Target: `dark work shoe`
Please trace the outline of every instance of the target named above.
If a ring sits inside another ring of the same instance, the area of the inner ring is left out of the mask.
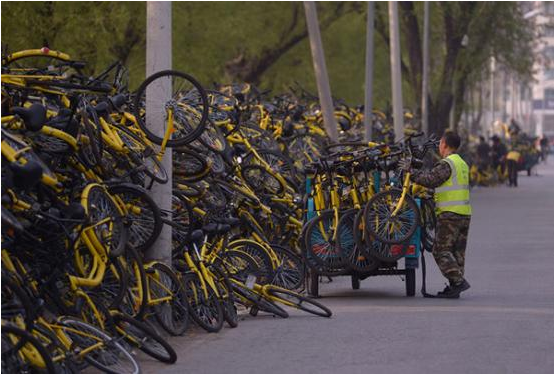
[[[463,281],[459,283],[448,286],[441,292],[437,293],[437,297],[442,298],[459,298],[461,292],[462,292],[470,288],[470,285],[464,278]]]
[[[437,297],[440,298],[454,298],[452,299],[459,298],[459,293],[453,293],[450,285],[447,285],[444,289],[444,290],[437,293]]]

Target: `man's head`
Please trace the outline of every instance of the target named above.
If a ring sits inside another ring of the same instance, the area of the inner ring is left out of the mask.
[[[485,138],[482,136],[480,136],[479,139],[481,143],[484,143],[485,142]]]
[[[460,146],[461,140],[458,134],[452,131],[446,131],[440,141],[439,148],[439,153],[443,158],[451,154],[456,152]]]

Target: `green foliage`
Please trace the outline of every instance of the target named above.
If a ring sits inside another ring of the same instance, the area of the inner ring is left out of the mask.
[[[300,37],[290,48],[272,58],[259,80],[261,88],[281,92],[297,82],[313,93],[317,93],[313,71],[310,48],[306,35],[303,5],[299,2],[173,2],[173,68],[189,72],[206,85],[231,79],[225,66],[239,58],[254,61],[267,50],[276,49],[284,39],[294,36]],[[99,72],[116,59],[123,60],[130,71],[131,88],[136,88],[144,78],[145,62],[146,2],[38,2],[16,1],[2,3],[2,45],[8,45],[10,51],[41,47],[46,38],[51,48],[69,53],[74,58],[89,61],[88,73]],[[528,53],[532,35],[519,10],[516,3],[486,2],[477,4],[432,2],[431,7],[431,90],[439,96],[445,85],[443,73],[449,44],[461,37],[466,16],[471,16],[467,23],[470,45],[458,54],[452,79],[459,85],[464,76],[470,81],[479,79],[477,73],[487,68],[488,57],[493,52],[502,64],[524,76],[529,75],[533,59],[532,53]],[[318,11],[327,63],[333,95],[352,104],[363,103],[365,61],[366,3],[347,2],[341,3],[318,3]],[[375,45],[374,99],[376,107],[385,108],[390,99],[390,65],[388,45],[387,3],[376,3],[376,13],[382,20],[376,24]],[[405,107],[418,108],[419,96],[420,72],[408,70],[409,74],[403,74]],[[411,66],[409,50],[413,42],[412,33],[406,25],[406,17],[401,17],[403,58],[406,68]],[[420,35],[422,35],[423,3],[414,1],[413,9]],[[454,36],[445,32],[445,15],[449,15],[455,22]]]

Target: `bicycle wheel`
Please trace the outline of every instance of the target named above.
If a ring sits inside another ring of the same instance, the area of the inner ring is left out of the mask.
[[[114,126],[113,130],[117,132],[122,141],[129,153],[128,155],[131,161],[135,164],[135,168],[143,168],[144,173],[157,182],[161,184],[164,184],[168,182],[168,175],[166,170],[158,159],[158,158],[154,149],[146,145],[143,140],[132,132],[125,128],[120,126]]]
[[[120,311],[128,315],[139,319],[143,317],[147,307],[147,285],[146,274],[141,257],[138,254],[132,247],[127,247],[126,251],[119,259],[127,275],[128,286],[119,307]]]
[[[274,266],[272,258],[267,249],[263,246],[254,241],[245,239],[239,239],[228,244],[226,253],[234,250],[244,252],[248,254],[254,258],[258,267],[257,278],[257,283],[263,285],[273,279],[274,275]]]
[[[145,353],[154,358],[162,362],[171,364],[176,362],[177,356],[174,350],[169,343],[156,333],[154,329],[147,324],[125,315],[121,314],[115,314],[113,318],[117,333],[129,344],[138,348]]]
[[[85,141],[80,140],[80,154],[84,162],[90,169],[102,164],[102,157],[104,147],[101,134],[102,132],[99,120],[96,112],[90,105],[85,102],[83,102],[79,111],[81,119],[81,124],[82,134],[87,137]]]
[[[398,189],[392,189],[377,193],[369,200],[364,210],[364,218],[366,230],[379,241],[388,244],[399,244],[409,239],[414,233],[419,223],[419,218],[420,214],[416,203],[411,196],[406,195],[402,205],[393,217],[393,213],[396,209],[402,194],[402,190]]]
[[[86,350],[84,357],[87,362],[101,371],[112,373],[130,373],[135,374],[141,372],[137,362],[129,352],[116,340],[100,329],[89,324],[73,318],[68,317],[64,317],[59,320],[61,330],[72,342],[72,348],[78,353]]]
[[[24,289],[20,286],[3,270],[1,278],[1,313],[2,321],[7,320],[11,321],[22,320],[25,324],[25,328],[28,330],[32,329],[33,324],[35,317],[33,301]]]
[[[305,265],[302,259],[302,257],[285,247],[275,244],[270,245],[277,256],[279,263],[275,269],[273,278],[270,283],[284,288],[292,290],[300,288],[304,280],[305,274]]]
[[[369,245],[366,243],[364,235],[364,226],[362,221],[363,217],[363,210],[358,210],[355,215],[353,225],[354,243],[354,249],[348,259],[349,265],[354,271],[363,272],[370,272],[378,269],[380,264],[379,260],[369,253]]]
[[[264,195],[278,196],[282,194],[285,188],[281,182],[273,175],[260,165],[247,165],[242,167],[241,168],[241,175],[249,186],[257,193]]]
[[[286,289],[271,285],[264,286],[264,292],[274,298],[279,302],[284,304],[321,317],[332,317],[332,311],[322,304],[310,298],[301,295],[295,292]]]
[[[188,302],[190,308],[189,311],[192,318],[200,327],[211,333],[220,331],[223,325],[224,318],[222,307],[215,293],[207,283],[206,286],[206,296],[205,294],[200,280],[197,274],[192,273],[184,275],[183,283]]]
[[[145,189],[137,185],[131,184],[118,184],[109,187],[109,193],[115,195],[121,199],[126,206],[129,235],[128,244],[139,252],[144,252],[152,246],[161,232],[163,225],[161,217],[160,209]]]
[[[210,168],[205,157],[199,153],[190,149],[179,148],[174,150],[173,155],[173,172],[174,176],[186,181],[192,182],[200,180],[210,172]]]
[[[267,299],[262,295],[253,291],[235,280],[231,279],[231,283],[233,288],[233,292],[238,296],[237,300],[247,307],[254,307],[255,309],[251,311],[251,315],[256,315],[258,309],[259,310],[284,318],[288,318],[289,314],[282,308],[271,301]]]
[[[167,144],[170,148],[184,145],[199,137],[205,128],[209,110],[207,97],[204,89],[194,78],[187,74],[172,70],[167,70],[155,73],[146,79],[141,85],[137,91],[134,102],[134,113],[139,125],[149,139],[156,144],[161,145],[168,126],[168,109],[171,108],[173,112],[173,131]],[[163,128],[156,130],[152,127],[153,123],[163,124]],[[172,93],[166,98],[163,93],[168,88]],[[148,111],[144,110],[148,105]]]
[[[38,339],[28,332],[10,324],[2,324],[1,331],[1,374],[29,373],[57,373],[57,370],[48,351],[43,346]]]
[[[165,298],[171,296],[171,300],[154,304],[153,309],[155,314],[155,318],[162,328],[172,335],[182,335],[186,330],[188,326],[188,322],[189,308],[187,302],[186,294],[183,286],[177,275],[166,265],[157,261],[152,267],[153,272],[147,272],[148,282],[148,286],[150,290],[150,296],[153,300]]]
[[[354,224],[354,220],[358,210],[354,209],[349,209],[341,214],[337,230],[337,246],[342,258],[345,259],[350,260],[355,250],[356,245],[354,232],[355,228]]]
[[[434,206],[434,202],[430,199],[421,199],[421,205],[420,212],[421,210],[422,233],[421,231],[422,237],[421,241],[424,249],[431,252],[434,244],[435,239],[436,217]]]
[[[210,268],[213,272],[220,297],[220,299],[223,309],[224,318],[231,328],[237,328],[239,320],[237,310],[235,304],[235,300],[233,294],[232,286],[228,277],[222,269],[216,265],[212,264]]]
[[[277,173],[290,180],[292,187],[296,189],[298,182],[299,182],[296,169],[294,166],[294,161],[281,152],[276,150],[268,149],[260,149],[256,151],[260,157],[270,166],[271,170]],[[247,163],[252,163],[254,159],[251,153],[247,159]]]
[[[338,221],[333,210],[327,210],[320,213],[320,214],[309,221],[306,225],[306,229],[304,235],[307,254],[310,260],[314,260],[317,264],[326,268],[335,270],[342,268],[346,264],[346,260],[339,248],[334,237],[337,233],[338,227]]]
[[[99,241],[106,249],[107,254],[116,258],[124,252],[128,237],[128,233],[122,212],[114,200],[109,194],[103,186],[96,184],[90,184],[83,191],[81,201],[85,209],[90,221],[93,226],[92,231]]]
[[[215,153],[222,153],[225,149],[227,144],[224,136],[219,127],[214,124],[211,120],[209,120],[204,130],[198,139],[199,142],[211,151]]]

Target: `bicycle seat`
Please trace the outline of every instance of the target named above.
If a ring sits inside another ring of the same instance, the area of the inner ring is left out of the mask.
[[[41,181],[43,170],[40,164],[33,160],[29,160],[26,164],[22,165],[22,164],[16,162],[10,163],[9,167],[13,173],[13,183],[17,188],[25,190],[33,188],[37,184]]]
[[[24,122],[27,129],[33,131],[39,131],[47,120],[45,107],[40,104],[32,104],[30,108],[20,107],[13,107],[12,112],[20,117]]]
[[[19,232],[23,232],[24,228],[23,226],[13,214],[12,212],[7,209],[3,207],[1,207],[1,215],[2,229],[7,228],[12,228],[16,232],[21,233]]]
[[[79,124],[77,120],[72,116],[72,111],[63,107],[58,113],[58,115],[53,117],[49,119],[46,125],[51,127],[65,132],[74,136],[76,136],[78,131]]]
[[[85,220],[87,215],[84,208],[80,203],[74,202],[68,205],[61,213],[63,218],[65,219],[83,221]]]
[[[113,108],[118,111],[120,111],[122,107],[126,104],[127,100],[127,98],[125,94],[119,94],[112,97],[108,98],[108,100]]]
[[[197,229],[192,232],[187,242],[191,243],[195,243],[198,242],[203,239],[204,235],[204,231],[200,229]]]
[[[95,106],[93,106],[93,108],[100,117],[105,115],[109,113],[110,109],[110,107],[109,103],[104,101],[99,103]]]
[[[222,234],[226,233],[231,229],[231,225],[223,224],[211,223],[202,227],[202,231],[207,233],[214,234]]]
[[[235,227],[239,225],[241,222],[242,221],[238,218],[234,217],[226,217],[228,218],[223,218],[220,220],[218,220],[220,223],[228,225],[231,227]]]

